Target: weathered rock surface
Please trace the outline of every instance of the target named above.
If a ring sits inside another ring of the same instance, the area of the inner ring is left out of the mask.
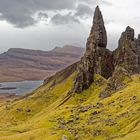
[[[115,66],[120,66],[127,70],[131,74],[140,73],[140,51],[137,46],[140,42],[139,41],[140,38],[138,38],[135,42],[134,35],[134,29],[132,29],[132,28],[128,26],[126,29],[126,31],[122,33],[121,37],[119,41],[119,45],[117,49],[114,52],[115,64],[114,62]]]
[[[103,79],[108,79],[108,82],[106,86],[99,96],[103,98],[107,97],[111,95],[117,90],[121,89],[127,85],[127,83],[131,81],[131,75],[136,74],[140,74],[140,36],[139,34],[137,40],[134,36],[134,29],[128,26],[121,36],[118,44],[118,48],[114,51],[113,52],[109,50],[106,48],[107,44],[107,36],[101,11],[100,10],[98,6],[97,6],[95,10],[95,13],[93,21],[93,26],[92,26],[90,34],[87,40],[86,49],[86,51],[84,55],[79,62],[76,63],[59,72],[55,75],[51,77],[46,79],[44,83],[47,83],[48,81],[52,81],[52,85],[48,88],[52,88],[56,84],[67,79],[70,75],[76,71],[77,71],[77,74],[74,80],[74,84],[72,88],[68,93],[68,96],[70,93],[70,95],[74,93],[80,93],[84,90],[89,88],[93,82],[99,82],[94,79],[94,78],[96,74],[102,75]]]
[[[140,42],[140,36],[138,36],[138,39],[135,39],[134,36],[134,29],[128,26],[124,32],[122,34],[119,41],[118,47],[113,53],[114,62],[115,71],[113,72],[113,76],[109,78],[107,85],[100,94],[99,96],[102,98],[103,98],[107,97],[111,95],[116,91],[126,86],[129,81],[130,83],[131,79],[131,75],[135,74],[140,73],[140,52],[139,48]]]
[[[117,66],[115,69],[115,70],[112,76],[108,81],[107,85],[106,86],[100,94],[99,97],[104,98],[108,97],[113,93],[118,90],[126,86],[128,83],[129,82],[132,80],[131,77],[131,76],[128,71],[121,67]]]
[[[90,44],[92,39],[95,40],[96,46],[97,46],[101,47],[106,48],[107,44],[107,36],[106,29],[105,29],[103,17],[101,12],[98,6],[97,6],[95,10],[94,18],[93,21],[93,25],[92,27],[90,36],[88,41],[89,41]]]
[[[94,74],[97,73],[101,75],[106,78],[109,78],[112,74],[113,68],[114,70],[113,61],[113,57],[112,52],[107,49],[106,50],[107,41],[107,37],[103,19],[101,12],[98,6],[97,6],[95,10],[95,16],[94,14],[93,24],[89,37],[87,41],[86,50],[84,57],[81,60],[78,66],[78,72],[77,76],[75,80],[74,87],[74,92],[80,93],[80,92],[89,87],[94,80]]]
[[[136,46],[139,47],[140,47],[140,34],[139,34],[137,39],[136,40]]]

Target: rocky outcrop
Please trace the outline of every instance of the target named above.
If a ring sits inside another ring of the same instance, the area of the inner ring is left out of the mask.
[[[134,29],[132,29],[132,28],[128,26],[126,29],[126,31],[122,33],[121,37],[119,41],[119,45],[117,49],[114,52],[115,63],[114,61],[115,66],[120,66],[127,70],[131,74],[140,73],[140,51],[138,47],[140,42],[139,41],[139,37],[135,42],[134,35]]]
[[[109,78],[108,82],[105,88],[100,94],[99,96],[102,98],[104,98],[108,97],[114,93],[116,91],[126,86],[132,79],[131,80],[131,75],[140,73],[140,48],[139,50],[140,42],[140,34],[136,40],[134,37],[134,29],[128,26],[124,32],[122,34],[119,41],[118,48],[113,52],[114,62],[115,71],[113,72],[113,76]]]
[[[139,49],[140,47],[140,34],[139,34],[137,39],[136,40],[136,45]]]
[[[115,91],[120,90],[120,89],[125,87],[131,80],[132,82],[131,76],[128,71],[121,67],[117,66],[115,69],[115,70],[111,78],[110,77],[106,86],[102,91],[99,96],[99,97],[104,98],[108,97],[114,93]]]
[[[134,29],[128,26],[124,32],[123,32],[121,36],[118,44],[118,48],[113,52],[114,64],[115,69],[113,73],[112,77],[110,77],[106,86],[100,94],[99,96],[102,98],[105,98],[110,96],[116,91],[120,89],[125,87],[132,79],[131,80],[131,75],[140,73],[140,48],[139,50],[140,42],[140,36],[138,36],[138,39],[135,39],[134,36]]]
[[[94,80],[94,74],[97,73],[101,75],[106,78],[108,78],[111,76],[114,69],[113,62],[113,56],[111,52],[107,48],[106,50],[107,40],[107,36],[106,32],[102,15],[100,10],[98,6],[97,6],[95,10],[95,16],[94,14],[93,24],[89,37],[87,41],[86,47],[86,51],[84,56],[81,60],[79,64],[77,69],[78,73],[75,80],[73,91],[77,93],[79,93],[86,89],[91,85]]]
[[[90,38],[89,36],[88,42],[90,43],[92,42],[93,44],[92,40],[94,40],[97,46],[101,47],[106,48],[107,44],[107,36],[106,29],[105,29],[103,17],[101,12],[98,6],[97,6],[95,10],[94,18],[93,21],[93,25],[91,29]],[[90,48],[90,45],[89,46]]]
[[[86,89],[90,87],[90,86],[94,81],[94,76],[95,74],[99,74],[103,77],[109,80],[106,86],[99,96],[103,98],[110,96],[114,92],[126,86],[129,81],[130,83],[131,79],[131,75],[140,73],[140,34],[136,40],[134,37],[135,34],[134,29],[129,26],[126,29],[122,34],[119,40],[118,47],[115,51],[112,52],[107,49],[106,50],[107,42],[107,36],[101,11],[100,10],[98,6],[97,6],[95,10],[95,16],[94,14],[93,24],[86,46],[86,51],[80,62],[78,63],[77,68],[77,75],[75,79],[74,84],[72,91],[76,93],[79,93]]]

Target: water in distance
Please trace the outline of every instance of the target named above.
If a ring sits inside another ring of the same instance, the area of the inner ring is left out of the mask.
[[[21,95],[23,94],[32,92],[34,90],[42,84],[43,84],[43,81],[23,81],[21,82],[6,82],[0,83],[0,93],[9,93],[9,94],[13,93],[17,95]]]

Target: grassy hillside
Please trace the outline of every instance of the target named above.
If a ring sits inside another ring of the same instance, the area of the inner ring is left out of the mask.
[[[95,75],[95,81],[88,90],[83,91],[81,94],[68,94],[68,92],[71,88],[73,83],[74,78],[76,73],[72,73],[68,78],[64,78],[62,74],[57,77],[53,77],[49,79],[48,83],[43,85],[36,90],[31,94],[16,100],[4,103],[0,108],[0,140],[59,140],[67,138],[69,140],[109,140],[113,139],[118,140],[139,140],[140,134],[140,75],[132,75],[132,81],[128,82],[126,86],[122,89],[116,92],[110,97],[103,99],[99,99],[99,94],[106,85],[108,81],[99,75]]]

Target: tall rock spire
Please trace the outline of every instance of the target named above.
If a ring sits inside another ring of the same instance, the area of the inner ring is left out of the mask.
[[[97,44],[95,44],[99,47],[101,47],[106,48],[107,42],[107,38],[106,29],[105,29],[103,17],[101,12],[99,8],[99,6],[97,6],[95,10],[93,21],[93,25],[91,31],[91,35],[95,35],[94,36]]]
[[[74,87],[73,91],[78,93],[82,92],[85,89],[89,88],[89,87],[94,81],[94,74],[98,73],[99,74],[106,78],[110,77],[114,68],[112,64],[113,59],[112,57],[112,53],[108,50],[106,49],[107,41],[107,37],[105,28],[102,14],[98,6],[97,6],[95,10],[95,12],[93,20],[93,26],[92,26],[90,34],[87,41],[86,47],[86,51],[84,56],[79,63],[77,70],[78,73],[75,80]]]
[[[106,48],[107,44],[107,36],[106,29],[105,29],[103,17],[101,12],[99,8],[99,6],[97,6],[95,10],[93,20],[93,24],[91,29],[90,34],[87,41],[86,50],[86,51],[88,55],[90,50],[90,52],[92,51],[96,48],[94,47],[99,47]]]

